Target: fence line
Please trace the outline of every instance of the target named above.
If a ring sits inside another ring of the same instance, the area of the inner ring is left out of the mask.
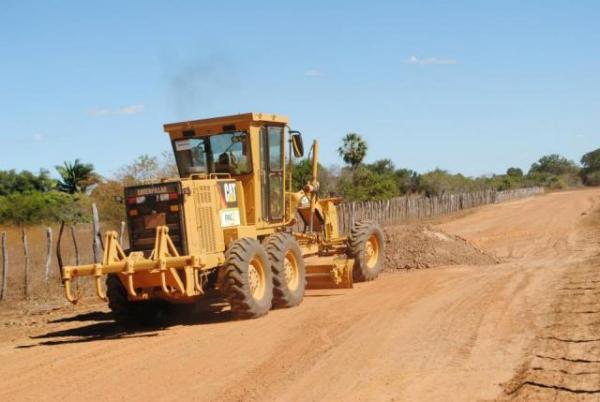
[[[429,197],[413,195],[398,197],[388,200],[353,202],[344,202],[338,205],[338,216],[341,233],[348,233],[354,222],[361,220],[375,220],[383,226],[397,224],[411,220],[420,219],[444,215],[479,206],[503,202],[516,199],[523,198],[543,193],[544,189],[540,187],[533,187],[502,191],[484,191],[454,194],[446,194],[441,196]]]

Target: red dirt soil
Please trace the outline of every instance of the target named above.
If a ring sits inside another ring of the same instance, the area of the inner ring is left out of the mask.
[[[384,230],[386,241],[386,269],[392,271],[398,269],[416,269],[455,265],[491,265],[499,262],[498,258],[491,254],[482,250],[465,239],[458,236],[446,233],[429,225],[417,224],[390,227]]]
[[[128,333],[110,321],[104,305],[89,305],[35,316],[33,326],[0,325],[0,400],[74,400],[91,399],[114,400],[319,400],[467,400],[517,399],[522,400],[596,400],[600,392],[600,318],[598,257],[600,248],[600,189],[558,193],[484,207],[426,230],[463,238],[494,260],[488,265],[465,263],[424,270],[395,270],[406,265],[424,266],[429,261],[423,257],[401,260],[375,282],[357,284],[353,290],[309,291],[303,303],[295,309],[271,311],[265,318],[247,321],[231,321],[228,312],[186,311],[159,329]],[[395,254],[394,239],[402,234],[391,234],[388,250]]]

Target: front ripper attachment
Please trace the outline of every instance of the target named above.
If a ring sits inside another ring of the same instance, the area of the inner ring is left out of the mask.
[[[305,265],[307,285],[306,289],[341,289],[353,287],[352,274],[352,270],[354,263],[354,259],[348,258],[344,256],[331,256],[327,257],[319,256],[310,257],[305,260]]]
[[[101,264],[91,264],[76,266],[65,266],[62,270],[62,278],[67,300],[74,304],[78,302],[79,298],[73,295],[71,283],[73,278],[80,276],[94,276],[96,283],[96,292],[99,298],[106,301],[106,294],[102,284],[103,275],[117,273],[126,277],[125,286],[130,297],[134,298],[138,297],[135,284],[135,273],[145,272],[159,275],[162,291],[167,294],[173,294],[189,296],[199,294],[202,290],[199,282],[192,279],[197,277],[193,272],[202,268],[201,258],[197,256],[180,256],[168,234],[168,227],[159,225],[156,230],[155,246],[149,258],[145,258],[142,252],[132,252],[127,256],[118,242],[118,234],[114,231],[107,232],[105,236],[103,260]],[[186,286],[177,270],[185,268],[185,281],[194,284],[191,286]]]

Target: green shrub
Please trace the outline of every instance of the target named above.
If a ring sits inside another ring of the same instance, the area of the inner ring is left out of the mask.
[[[521,168],[512,167],[507,169],[506,175],[511,177],[518,178],[522,178],[524,174]]]
[[[600,186],[600,170],[595,171],[584,174],[584,181],[586,185],[591,186]]]
[[[552,154],[541,157],[537,162],[532,164],[530,169],[529,174],[546,173],[557,176],[566,175],[578,175],[579,169],[575,163],[557,154]]]
[[[83,196],[78,197],[60,192],[52,191],[45,193],[37,192],[15,193],[4,196],[0,196],[0,223],[5,224],[30,225],[44,223],[53,223],[61,221],[72,222],[72,223],[90,221],[90,201],[87,197]]]
[[[546,172],[536,172],[527,174],[528,184],[532,186],[541,186],[546,187],[552,189],[565,189],[571,187],[576,187],[581,185],[581,181],[580,177],[576,174],[572,173],[568,174],[564,174],[558,175]]]
[[[397,183],[396,178],[393,174],[385,173],[377,173],[363,166],[359,166],[354,169],[344,169],[339,181],[339,190],[343,197],[350,200],[377,200],[388,199],[400,195]]]
[[[22,171],[18,173],[14,170],[10,170],[8,171],[0,171],[0,196],[4,196],[15,193],[34,192],[45,192],[49,191],[56,186],[56,181],[50,178],[47,170],[41,170],[37,175],[28,171]]]
[[[583,167],[581,171],[581,177],[585,185],[592,186],[596,186],[600,185],[600,148],[599,148],[582,156],[581,161]]]
[[[435,169],[436,170],[421,175],[420,182],[420,191],[429,196],[439,196],[450,193],[457,193],[477,190],[481,187],[485,187],[485,182],[471,179],[466,177],[461,174],[451,174],[445,170]]]

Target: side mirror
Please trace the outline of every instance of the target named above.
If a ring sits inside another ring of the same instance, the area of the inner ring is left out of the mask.
[[[296,158],[299,158],[304,156],[304,149],[302,135],[299,131],[289,131],[291,137],[290,139],[292,146],[293,153]]]

